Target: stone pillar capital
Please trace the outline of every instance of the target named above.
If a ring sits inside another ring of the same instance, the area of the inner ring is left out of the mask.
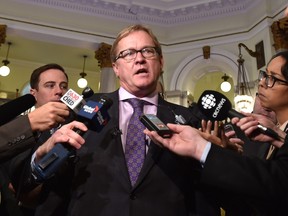
[[[0,48],[2,43],[3,45],[5,42],[6,36],[6,32],[7,26],[5,25],[0,25]]]
[[[98,64],[101,69],[107,67],[112,67],[112,64],[110,58],[110,51],[112,46],[108,44],[104,43],[101,43],[99,47],[95,52],[95,58],[98,60]]]
[[[287,41],[288,33],[288,18],[286,17],[281,19],[280,19],[272,23],[271,27],[271,31],[273,35],[274,44],[273,45],[276,51],[284,50],[288,49],[288,39]]]

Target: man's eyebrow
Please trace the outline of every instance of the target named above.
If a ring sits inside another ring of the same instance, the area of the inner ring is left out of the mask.
[[[55,81],[48,81],[43,84],[54,84],[58,82]],[[60,84],[67,84],[69,83],[65,81],[61,81],[63,82],[60,82]]]
[[[57,82],[54,81],[48,81],[43,84],[53,84]]]

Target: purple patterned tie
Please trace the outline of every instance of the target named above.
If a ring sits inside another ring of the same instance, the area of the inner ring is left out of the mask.
[[[145,156],[145,135],[143,131],[146,127],[140,122],[139,118],[140,116],[143,112],[144,101],[140,100],[136,98],[126,100],[132,105],[134,111],[132,115],[127,129],[127,133],[125,151],[125,156],[129,174],[132,186],[134,185],[137,179],[143,164]]]

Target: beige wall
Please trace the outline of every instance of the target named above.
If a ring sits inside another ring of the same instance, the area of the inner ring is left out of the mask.
[[[23,89],[29,82],[30,76],[33,70],[40,66],[42,66],[42,64],[37,64],[29,62],[20,62],[14,59],[10,59],[10,63],[11,62],[8,66],[10,67],[11,71],[9,75],[5,77],[0,76],[0,93],[3,92],[9,92],[16,93],[16,89],[19,89],[19,93],[21,93]],[[68,75],[69,79],[69,87],[75,90],[76,92],[81,93],[83,89],[80,89],[77,85],[77,81],[80,77],[79,73],[81,73],[81,70],[73,69],[67,67],[65,68],[64,66],[64,68]],[[96,93],[98,90],[100,73],[96,73],[89,71],[85,71],[87,74],[86,78],[88,82],[88,84]],[[14,97],[14,94],[9,94],[9,96]],[[95,61],[97,61],[96,58]]]

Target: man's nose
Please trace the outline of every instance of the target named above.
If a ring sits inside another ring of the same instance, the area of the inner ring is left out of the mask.
[[[57,86],[56,84],[54,91],[55,89],[55,93],[58,94],[59,94],[63,95],[65,91],[61,86]]]

